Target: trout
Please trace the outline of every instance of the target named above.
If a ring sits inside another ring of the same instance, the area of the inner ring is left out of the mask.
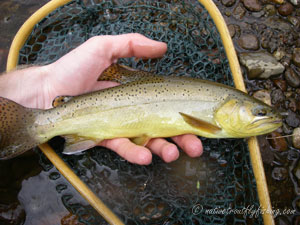
[[[99,80],[119,81],[122,85],[71,98],[62,98],[68,101],[54,108],[47,110],[32,109],[26,108],[10,100],[0,97],[0,159],[8,159],[16,156],[56,136],[63,136],[66,140],[64,153],[69,154],[80,152],[93,147],[103,140],[121,137],[131,138],[136,144],[145,145],[151,138],[162,137],[169,137],[184,134],[193,134],[209,138],[243,138],[265,134],[273,131],[282,125],[282,118],[274,109],[262,102],[234,88],[222,84],[200,79],[183,77],[154,75],[147,72],[135,70],[114,64],[101,75]]]

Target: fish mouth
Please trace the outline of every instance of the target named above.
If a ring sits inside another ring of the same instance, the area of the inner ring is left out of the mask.
[[[257,123],[258,122],[272,123],[276,124],[278,123],[282,123],[282,119],[275,119],[271,117],[261,117],[263,118],[259,118],[254,120],[249,124],[252,125],[253,125]]]
[[[269,124],[270,126],[272,123],[272,126],[277,126],[281,124],[282,124],[282,119],[276,119],[268,117],[263,117],[265,118],[260,118],[255,120],[250,123],[247,127],[249,129],[256,127],[262,127]]]
[[[248,129],[246,130],[255,132],[256,134],[255,136],[264,134],[269,133],[282,126],[282,121],[281,119],[263,118],[254,121],[245,128]]]

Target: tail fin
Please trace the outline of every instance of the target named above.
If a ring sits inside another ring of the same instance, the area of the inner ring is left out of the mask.
[[[5,98],[0,97],[0,159],[7,159],[12,158],[34,147],[38,144],[35,140],[33,135],[33,127],[35,115],[35,110],[26,108],[12,101]]]

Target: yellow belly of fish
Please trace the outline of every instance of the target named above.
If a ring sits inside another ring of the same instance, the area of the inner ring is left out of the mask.
[[[198,129],[185,122],[180,113],[181,112],[200,118],[208,122],[213,123],[212,112],[209,112],[212,103],[208,103],[200,105],[193,101],[185,101],[184,103],[172,102],[168,103],[162,102],[132,106],[128,106],[120,108],[116,108],[91,114],[84,115],[70,119],[64,120],[56,124],[55,127],[47,132],[48,136],[66,135],[73,134],[90,139],[102,140],[120,137],[134,138],[135,137],[142,137],[142,136],[151,138],[158,137],[169,137],[189,133],[207,137],[223,137],[225,134],[221,131],[216,135],[211,134]]]

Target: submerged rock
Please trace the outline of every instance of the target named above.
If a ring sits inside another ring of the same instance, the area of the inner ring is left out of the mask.
[[[288,16],[288,20],[293,26],[298,27],[300,26],[300,22],[298,17],[292,16]]]
[[[272,178],[276,180],[281,181],[286,179],[288,175],[288,173],[287,169],[286,169],[283,167],[275,167],[272,171]]]
[[[300,86],[300,78],[295,72],[292,68],[288,68],[285,73],[284,75],[287,82],[291,87],[295,87],[295,88]]]
[[[300,127],[298,127],[293,130],[292,139],[293,147],[298,148],[296,149],[300,149]]]
[[[282,127],[284,134],[288,135],[292,134],[293,130],[293,128],[292,128],[285,123],[283,123]]]
[[[293,5],[298,6],[300,5],[300,0],[290,0],[290,1]]]
[[[290,126],[295,128],[299,126],[300,124],[300,120],[298,115],[290,110],[288,110],[288,115],[286,119],[286,123]]]
[[[289,101],[289,103],[288,108],[292,110],[294,112],[296,112],[297,108],[297,104],[295,99],[294,98],[290,98]]]
[[[243,3],[244,5],[249,11],[256,12],[260,11],[262,8],[262,7],[261,3],[257,0],[243,0]]]
[[[229,26],[228,24],[228,28],[231,38],[233,38],[234,37],[236,33],[234,24],[230,24]]]
[[[222,0],[222,4],[227,7],[233,6],[235,4],[236,0]]]
[[[274,29],[282,31],[286,31],[287,32],[291,31],[291,27],[289,23],[284,20],[280,18],[272,17],[267,18],[265,21],[262,22],[269,28]]]
[[[244,16],[246,12],[246,11],[241,4],[239,4],[234,8],[233,12],[233,16],[237,19],[242,19]]]
[[[284,92],[288,89],[287,88],[286,81],[281,79],[276,79],[274,80],[273,81],[273,82],[275,85],[276,86],[281,90]]]
[[[285,138],[280,136],[283,136],[279,133],[275,131],[273,132],[269,135],[269,137],[270,145],[275,149],[279,151],[286,151],[288,148],[287,142]]]
[[[287,2],[285,4],[281,5],[278,9],[279,14],[283,16],[287,16],[291,14],[292,14],[294,8],[293,5]]]
[[[273,54],[273,55],[278,61],[281,60],[285,55],[286,57],[286,53],[283,48],[280,48],[276,49],[276,50]]]
[[[268,16],[266,17],[272,16],[276,14],[276,9],[274,5],[269,4],[264,7],[265,15],[266,16]]]
[[[251,53],[240,53],[239,57],[241,64],[245,66],[246,67],[248,71],[248,75],[249,79],[259,78],[264,79],[266,79],[272,76],[280,74],[284,71],[285,67],[280,63],[277,61],[275,57],[270,54],[266,52],[253,52]]]
[[[271,94],[271,101],[273,105],[276,105],[282,103],[285,99],[285,97],[283,91],[279,89],[276,89],[272,91]]]
[[[250,50],[258,50],[259,48],[259,42],[257,37],[253,34],[244,34],[239,38],[238,42],[241,48],[242,47],[243,49]]]
[[[278,61],[282,59],[286,54],[284,50],[280,48],[278,48],[273,54],[273,55]]]
[[[300,67],[300,48],[295,48],[292,56],[292,60],[294,64],[298,67]]]
[[[255,98],[261,101],[262,101],[268,105],[271,105],[271,100],[270,91],[266,90],[262,89],[264,90],[259,90],[254,93],[253,96]]]

